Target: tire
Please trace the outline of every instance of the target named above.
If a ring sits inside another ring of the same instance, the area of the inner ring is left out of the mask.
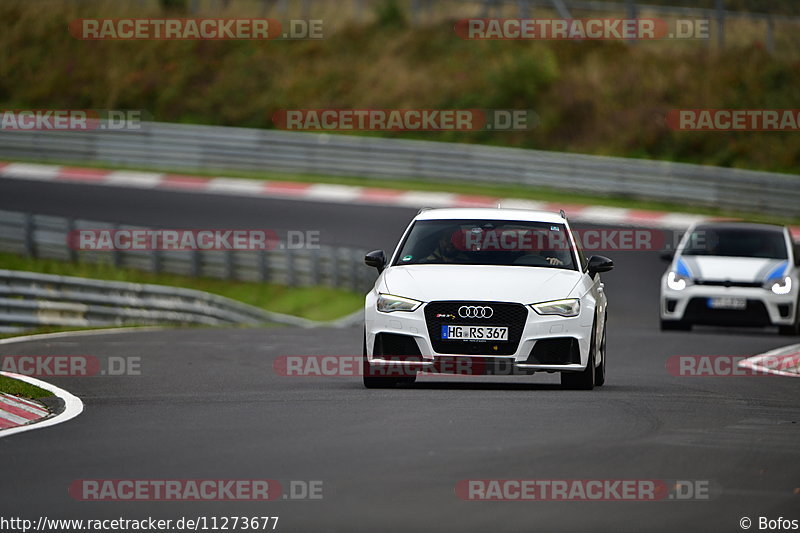
[[[798,297],[798,301],[795,305],[795,322],[793,325],[785,326],[779,326],[779,334],[783,336],[800,336],[800,297]]]
[[[684,321],[666,320],[661,319],[660,323],[660,327],[661,331],[691,331],[692,327],[692,324]]]
[[[366,349],[366,334],[365,332],[363,344],[362,367],[363,384],[365,388],[374,389],[380,389],[393,388],[398,384],[413,384],[416,380],[416,376],[398,378],[396,377],[377,377],[372,375],[373,371],[373,367],[368,361]]]
[[[595,372],[595,386],[601,386],[605,384],[606,362],[607,353],[606,344],[606,328],[604,324],[604,326],[600,346],[601,361],[600,366],[596,367]]]
[[[592,390],[595,385],[595,376],[596,372],[595,361],[595,336],[594,334],[595,326],[593,323],[592,332],[593,332],[590,347],[588,360],[586,368],[582,371],[578,372],[561,372],[561,385],[563,389],[578,390]]]
[[[788,326],[779,326],[779,334],[783,336],[800,336],[800,323],[795,323],[794,325]]]

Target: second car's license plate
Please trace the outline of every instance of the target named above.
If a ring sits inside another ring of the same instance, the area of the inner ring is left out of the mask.
[[[508,341],[508,327],[486,326],[441,325],[441,338],[444,340],[471,340]]]
[[[744,310],[747,306],[747,300],[744,298],[722,297],[718,297],[716,298],[708,298],[707,304],[709,308],[716,309],[725,309]]]

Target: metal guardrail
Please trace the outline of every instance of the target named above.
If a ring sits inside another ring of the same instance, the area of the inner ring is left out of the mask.
[[[319,324],[299,317],[270,312],[220,296],[196,290],[158,285],[99,280],[10,270],[0,270],[0,332],[14,332],[37,326],[109,326],[163,324],[190,324],[213,325],[278,323],[306,327]],[[363,265],[364,251],[342,248],[323,247],[317,250],[226,251],[75,251],[68,246],[67,233],[74,229],[145,229],[136,227],[6,211],[0,211],[0,251],[45,258],[101,263],[147,271],[253,281],[266,281],[291,285],[327,285],[355,290],[366,290],[374,281],[374,272]],[[347,326],[361,318],[354,315],[329,324],[335,326]]]
[[[141,130],[41,131],[36,132],[0,131],[0,157],[79,162],[95,162],[134,167],[213,171],[238,170],[271,170],[324,175],[362,176],[389,180],[411,178],[438,181],[509,184],[739,210],[794,216],[800,215],[800,176],[678,163],[454,143],[403,140],[339,134],[311,133],[153,122],[143,124]]]
[[[269,312],[226,298],[201,291],[167,286],[98,280],[0,269],[0,331],[18,331],[37,326],[66,326],[71,327],[170,324],[188,324],[211,325],[279,323],[307,326],[313,323],[301,318]]]

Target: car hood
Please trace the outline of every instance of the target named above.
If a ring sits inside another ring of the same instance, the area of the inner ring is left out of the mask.
[[[383,289],[389,293],[426,302],[445,300],[508,301],[526,304],[566,298],[580,281],[582,274],[577,271],[553,268],[509,266],[445,265],[410,265],[391,267],[384,272]]]
[[[706,256],[682,256],[681,260],[685,262],[693,279],[720,281],[759,282],[763,281],[776,269],[780,270],[781,264],[785,267],[788,263],[787,260],[776,259]]]

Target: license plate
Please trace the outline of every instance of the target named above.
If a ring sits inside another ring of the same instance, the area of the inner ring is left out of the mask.
[[[742,310],[746,309],[747,301],[745,298],[721,297],[707,299],[707,306],[712,309],[725,309]]]
[[[448,325],[441,325],[441,338],[444,340],[462,340],[479,341],[483,340],[492,341],[508,341],[508,327],[484,326]]]

